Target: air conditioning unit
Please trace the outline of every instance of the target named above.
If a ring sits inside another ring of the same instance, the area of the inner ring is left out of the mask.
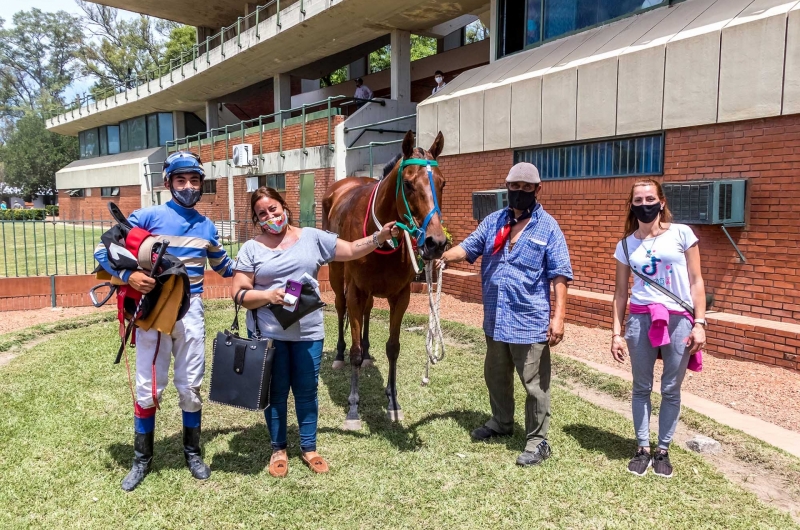
[[[476,191],[472,195],[473,218],[478,221],[481,221],[490,214],[496,211],[504,208],[508,206],[508,198],[506,188],[500,189]]]
[[[725,180],[697,181],[663,184],[664,192],[675,222],[690,224],[701,224],[731,226],[745,226],[746,193],[747,179],[727,179]]]
[[[239,144],[233,146],[233,165],[236,167],[249,167],[251,163],[253,151],[252,144]]]

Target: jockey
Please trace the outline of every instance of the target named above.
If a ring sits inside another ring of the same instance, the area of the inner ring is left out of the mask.
[[[163,171],[164,184],[172,193],[172,200],[163,205],[153,206],[136,211],[129,217],[130,224],[148,231],[157,238],[169,241],[169,252],[184,263],[191,282],[190,310],[175,325],[170,335],[154,330],[136,329],[135,428],[133,467],[122,482],[122,489],[129,492],[139,485],[151,468],[153,452],[155,413],[167,383],[171,356],[175,359],[173,380],[182,410],[184,455],[187,465],[194,479],[205,480],[210,476],[210,468],[202,461],[200,445],[202,401],[200,395],[205,365],[205,325],[202,299],[204,270],[207,259],[214,271],[224,277],[232,277],[232,262],[219,242],[215,224],[194,208],[201,196],[205,174],[198,156],[189,152],[176,152],[166,158]],[[155,281],[142,271],[115,271],[110,267],[106,247],[99,247],[94,256],[104,269],[141,293],[149,293],[155,285]]]

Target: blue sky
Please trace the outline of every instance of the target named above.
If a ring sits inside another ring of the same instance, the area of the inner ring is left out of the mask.
[[[37,8],[47,12],[54,12],[62,10],[78,15],[83,13],[74,0],[29,0],[21,2],[10,0],[0,0],[0,17],[5,20],[4,26],[7,27],[11,25],[11,21],[14,13],[21,10],[28,10],[32,8]],[[86,92],[91,85],[91,81],[86,79],[78,79],[66,94],[68,99],[73,98],[75,93],[81,93]],[[124,18],[137,16],[138,15],[121,10],[121,14]]]

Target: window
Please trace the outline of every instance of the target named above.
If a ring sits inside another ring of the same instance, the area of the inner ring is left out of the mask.
[[[101,197],[118,197],[120,193],[120,188],[118,187],[101,187]]]
[[[158,146],[165,146],[166,142],[174,139],[172,113],[158,113]]]
[[[158,138],[158,134],[159,130],[158,125],[158,114],[151,114],[146,117],[147,123],[147,147],[150,148],[159,147]]]
[[[498,8],[498,26],[500,35],[498,41],[498,58],[545,41],[592,27],[654,7],[666,5],[669,0],[500,0]]]
[[[210,180],[206,179],[203,183],[203,194],[216,195],[216,180]]]
[[[120,127],[116,125],[114,126],[107,126],[106,128],[107,134],[108,154],[117,154],[121,152],[120,137]]]
[[[79,132],[79,155],[81,159],[88,158],[92,158],[100,155],[99,145],[98,130],[97,128]]]
[[[129,151],[128,128],[128,122],[123,122],[119,124],[120,138],[120,152],[125,152]]]
[[[514,156],[515,162],[528,162],[534,164],[539,170],[542,180],[555,180],[579,178],[616,177],[646,175],[659,175],[663,173],[663,134],[659,134],[626,138],[618,138],[609,140],[538,148],[516,151]]]
[[[99,146],[100,156],[108,155],[107,131],[107,127],[99,127]]]
[[[258,183],[259,187],[266,186],[274,189],[280,192],[285,192],[285,174],[275,174],[273,175],[262,175],[258,176]]]
[[[147,148],[147,130],[145,117],[139,117],[127,121],[128,129],[128,151],[135,151],[142,150]]]
[[[85,189],[81,188],[79,189],[75,189],[67,190],[67,194],[72,198],[80,198],[84,197],[84,190]]]

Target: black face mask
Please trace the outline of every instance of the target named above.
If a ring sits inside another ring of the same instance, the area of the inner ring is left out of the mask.
[[[195,189],[191,187],[188,187],[182,190],[176,190],[172,189],[171,192],[174,199],[178,204],[186,208],[193,208],[199,201],[202,194],[202,189]]]
[[[508,196],[509,206],[514,209],[524,211],[533,208],[536,203],[536,192],[534,191],[527,192],[522,190],[508,190]]]
[[[662,210],[662,206],[660,202],[649,205],[632,205],[631,210],[636,218],[642,223],[651,223],[656,219]]]

